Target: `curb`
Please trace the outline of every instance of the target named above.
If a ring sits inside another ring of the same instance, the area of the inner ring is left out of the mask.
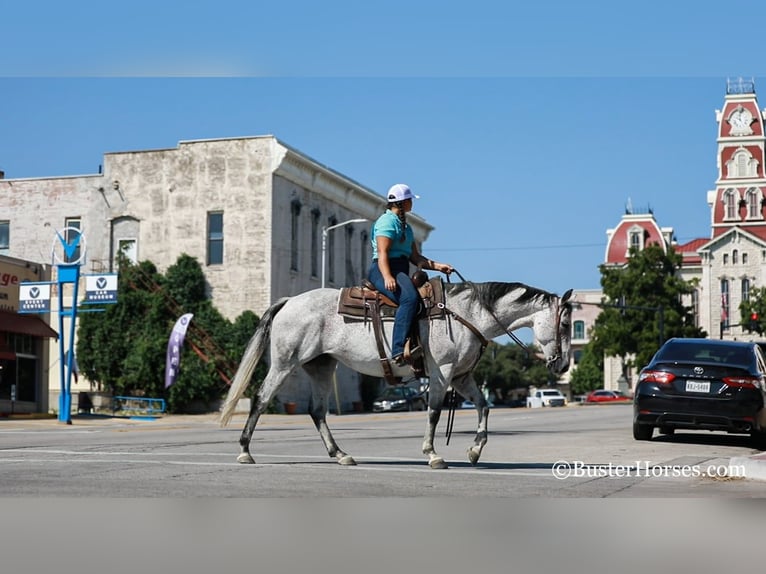
[[[766,452],[746,457],[744,456],[734,457],[730,459],[729,465],[744,468],[744,477],[748,479],[759,480],[766,481]]]

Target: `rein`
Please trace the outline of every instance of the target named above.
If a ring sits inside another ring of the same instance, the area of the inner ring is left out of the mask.
[[[481,346],[478,357],[468,372],[470,372],[475,368],[489,343],[489,342],[475,326],[452,310],[448,309],[444,303],[438,303],[437,307],[466,327],[479,339]],[[559,359],[562,347],[560,329],[561,318],[564,309],[558,300],[555,325],[556,345],[554,354],[545,363],[549,365]],[[453,387],[449,400],[449,406],[446,435],[446,443],[448,446],[452,431],[457,401],[457,392]],[[487,309],[495,321],[512,340],[525,351],[525,358],[529,358],[529,348],[508,328],[503,325],[493,310]],[[463,277],[454,267],[453,272],[465,283],[472,284]],[[447,282],[450,283],[450,275],[447,273]]]

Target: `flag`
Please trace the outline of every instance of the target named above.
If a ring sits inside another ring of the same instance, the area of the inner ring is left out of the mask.
[[[722,292],[721,297],[721,322],[726,325],[728,324],[728,306],[727,293]]]
[[[174,326],[169,339],[166,355],[165,384],[165,388],[169,388],[175,381],[178,373],[180,361],[180,351],[183,344],[188,325],[193,317],[193,313],[188,313],[181,316],[177,321]]]

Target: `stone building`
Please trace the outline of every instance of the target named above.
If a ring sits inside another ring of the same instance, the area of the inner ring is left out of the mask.
[[[270,136],[182,141],[176,148],[107,153],[97,175],[0,180],[0,226],[7,228],[7,255],[31,261],[50,262],[50,245],[58,231],[76,227],[86,239],[87,253],[82,273],[116,272],[117,253],[122,252],[134,261],[151,260],[162,272],[184,253],[196,258],[202,265],[213,304],[231,321],[247,309],[261,316],[268,306],[281,297],[320,287],[324,279],[327,287],[339,287],[358,283],[370,264],[369,222],[347,223],[355,219],[373,220],[386,208],[383,196]],[[359,400],[358,375],[342,368],[338,372],[340,407],[346,411]],[[278,399],[298,403],[298,410],[305,410],[309,400],[300,374],[286,386]],[[407,219],[421,245],[433,229],[425,220],[412,213]],[[51,391],[60,388],[54,368],[50,382]]]

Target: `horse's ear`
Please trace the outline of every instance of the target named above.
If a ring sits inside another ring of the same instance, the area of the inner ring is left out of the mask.
[[[561,303],[566,303],[569,299],[571,296],[573,292],[573,289],[568,289],[561,298]]]

